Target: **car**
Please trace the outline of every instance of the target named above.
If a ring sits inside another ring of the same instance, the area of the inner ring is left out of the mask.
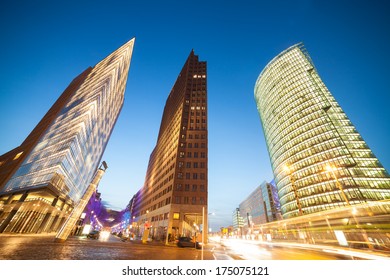
[[[96,230],[94,230],[90,232],[87,236],[87,238],[96,239],[98,239],[100,235],[100,232]]]
[[[199,249],[201,248],[201,244],[198,242],[196,242],[196,246],[192,238],[188,237],[181,237],[178,239],[177,246],[180,247],[188,247],[195,248],[195,245],[197,249]]]

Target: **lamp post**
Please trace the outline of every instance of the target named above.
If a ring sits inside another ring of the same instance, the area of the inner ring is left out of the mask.
[[[336,185],[339,189],[343,198],[348,206],[350,206],[350,203],[344,191],[342,186],[337,177],[334,171],[338,169],[334,166],[332,166],[328,164],[325,167],[327,171],[329,171],[333,176],[336,182]]]
[[[202,226],[203,224],[202,233],[202,241],[201,256],[201,260],[203,260],[204,249],[205,239],[205,216],[204,211],[205,213],[205,209],[206,208],[202,207]]]
[[[299,215],[303,215],[303,212],[301,204],[299,198],[297,189],[295,183],[295,179],[292,173],[292,168],[290,166],[286,165],[285,164],[284,169],[287,172],[290,179],[293,190],[299,213]]]
[[[204,246],[206,238],[206,232],[208,232],[208,226],[206,226],[205,221],[206,223],[205,212],[205,208],[203,205],[202,210],[202,226],[201,239],[202,243],[201,250],[201,260],[203,260],[204,250]],[[200,225],[198,222],[198,215],[197,213],[195,217],[195,221],[193,224],[196,230],[200,230]],[[194,245],[196,249],[197,247],[197,245],[198,235],[195,233]],[[213,214],[215,213],[208,213],[208,215]]]

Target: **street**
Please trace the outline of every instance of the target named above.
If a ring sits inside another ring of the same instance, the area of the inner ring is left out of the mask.
[[[374,275],[379,277],[385,273],[386,262],[361,262],[357,261],[319,262],[310,262],[309,267],[307,261],[288,261],[292,260],[334,260],[351,259],[350,257],[321,250],[294,248],[287,246],[259,244],[249,240],[212,240],[204,248],[203,256],[204,262],[192,261],[202,259],[202,251],[194,248],[179,248],[173,244],[168,245],[158,242],[143,244],[139,240],[122,242],[117,236],[109,236],[106,241],[73,236],[63,243],[54,242],[54,235],[0,235],[0,265],[3,278],[18,275],[18,279],[51,279],[57,272],[67,277],[71,275],[78,279],[124,279],[123,275],[127,275],[134,279],[182,279],[184,274],[186,279],[223,279],[224,275],[230,279],[254,279],[254,275],[245,273],[255,271],[259,273],[260,269],[265,269],[264,273],[268,273],[275,279],[311,279],[319,271],[329,270],[342,272],[342,278],[367,279]],[[162,277],[152,273],[164,269],[171,272]],[[172,274],[173,269],[180,270],[183,274]],[[239,274],[245,270],[244,276]],[[276,262],[268,260],[281,260]]]
[[[83,237],[70,237],[66,242],[62,243],[54,242],[54,235],[41,236],[33,236],[13,235],[4,236],[0,235],[0,250],[1,252],[0,259],[17,260],[195,260],[201,258],[201,250],[189,248],[179,248],[175,246],[165,246],[159,243],[147,244],[143,244],[139,242],[123,242],[118,238],[114,236],[110,236],[108,240],[105,241],[90,239]],[[209,251],[205,253],[205,259],[214,259]]]
[[[193,248],[179,248],[173,244],[167,246],[159,242],[151,242],[147,244],[143,244],[139,241],[128,241],[124,242],[115,236],[110,236],[106,241],[90,239],[84,237],[70,237],[65,243],[60,243],[54,242],[54,235],[0,235],[0,259],[7,260],[201,260],[201,251]],[[204,247],[203,260],[262,260],[323,260],[352,259],[345,256],[324,252],[326,251],[306,250],[286,247],[266,246],[242,242],[238,244],[230,242],[216,242],[212,241]]]

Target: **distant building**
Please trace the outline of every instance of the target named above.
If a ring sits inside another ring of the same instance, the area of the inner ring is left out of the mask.
[[[265,181],[253,191],[246,199],[242,201],[233,213],[233,226],[236,233],[240,235],[249,233],[254,231],[259,225],[278,220],[282,218],[280,212],[280,205],[276,187],[273,181],[269,183]]]
[[[220,230],[220,234],[223,236],[231,236],[235,234],[234,229],[234,227],[233,226],[230,226],[226,227],[221,227]]]
[[[63,223],[90,183],[97,169],[115,124],[123,105],[124,95],[133,47],[134,38],[122,46],[93,67],[90,67],[74,79],[30,134],[20,146],[0,157],[0,232],[36,233],[57,231]]]
[[[143,187],[137,192],[133,207],[135,219],[138,227],[150,230],[150,235],[157,239],[182,235],[190,236],[199,234],[203,227],[207,230],[208,167],[207,169],[208,147],[207,110],[207,81],[206,62],[199,60],[192,50],[166,100],[156,145],[151,154]],[[204,207],[206,224],[202,225],[202,211]]]
[[[282,217],[287,218],[366,202],[390,199],[390,176],[370,149],[322,81],[309,55],[302,44],[297,44],[287,49],[271,60],[258,77],[255,87],[255,99],[261,120],[281,205]]]
[[[264,206],[264,200],[262,192],[262,187],[261,185],[255,189],[248,197],[239,204],[239,210],[241,215],[244,220],[244,226],[248,229],[252,229],[256,225],[267,223],[267,217],[266,212]]]
[[[242,233],[242,229],[244,226],[244,220],[241,215],[240,213],[240,209],[238,208],[236,208],[233,212],[232,216],[233,224],[233,228],[236,235],[241,235]]]
[[[266,222],[270,222],[282,219],[278,194],[276,185],[275,184],[274,180],[273,179],[270,183],[266,182],[266,181],[261,184],[261,188],[264,206],[264,210],[266,217]]]

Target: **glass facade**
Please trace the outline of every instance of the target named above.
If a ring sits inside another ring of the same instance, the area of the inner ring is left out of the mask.
[[[4,187],[6,191],[40,186],[55,181],[53,185],[61,192],[67,192],[73,201],[77,201],[82,195],[92,178],[100,162],[104,150],[123,104],[125,88],[132,50],[126,45],[113,53],[94,67],[84,82],[77,90],[63,108],[59,114],[13,176]]]
[[[281,205],[282,214],[285,218],[371,201],[390,199],[390,178],[387,172],[374,155],[320,78],[309,55],[302,44],[297,44],[284,51],[276,57],[266,66],[257,79],[255,87],[255,99],[260,116]]]
[[[134,42],[132,39],[96,65],[86,70],[76,84],[72,82],[45,116],[25,142],[33,142],[28,139],[37,138],[36,143],[27,154],[18,168],[4,186],[0,197],[5,203],[4,210],[0,213],[1,231],[5,229],[6,223],[11,222],[10,226],[6,231],[14,231],[10,227],[17,224],[17,219],[22,219],[24,211],[30,207],[32,211],[44,216],[57,211],[60,219],[65,217],[65,209],[70,211],[72,205],[76,204],[80,199],[94,176],[119,114],[123,105],[124,95]],[[23,199],[19,199],[19,205],[15,205],[16,200],[13,194],[24,193]],[[32,203],[28,206],[29,201],[42,201],[39,203]],[[23,150],[24,143],[18,148]],[[39,129],[39,134],[34,132]]]
[[[247,234],[254,230],[252,229],[260,225],[280,219],[280,205],[276,187],[273,182],[269,183],[265,181],[259,186],[244,200],[239,204],[239,209],[238,207],[234,213],[240,216],[240,218],[236,217],[236,220],[241,219],[242,223],[241,227],[243,228],[244,232],[239,232],[243,234]],[[237,229],[234,223],[233,224],[235,229]],[[235,221],[233,218],[233,223]]]
[[[262,185],[260,185],[243,201],[239,205],[239,211],[244,221],[244,225],[248,228],[245,229],[252,229],[256,225],[263,224],[267,222],[267,215],[265,205],[265,200],[263,196]]]

